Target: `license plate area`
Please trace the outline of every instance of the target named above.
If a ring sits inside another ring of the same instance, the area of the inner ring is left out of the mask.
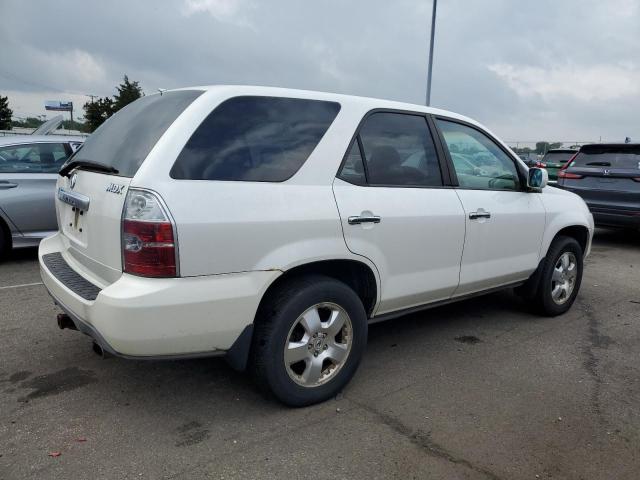
[[[69,238],[81,244],[85,244],[87,235],[85,223],[87,212],[79,208],[68,205],[64,205],[61,210],[61,220],[63,233]]]
[[[85,195],[59,188],[58,193],[58,200],[61,202],[60,207],[61,228],[64,234],[69,238],[83,245],[86,245],[87,232],[86,231],[86,216],[89,208],[90,198]]]

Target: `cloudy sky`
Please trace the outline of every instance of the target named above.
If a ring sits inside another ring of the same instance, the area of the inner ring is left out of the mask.
[[[112,95],[124,73],[139,81],[147,93],[163,88],[220,83],[258,84],[310,89],[379,97],[418,103],[424,103],[431,0],[177,0],[117,1],[59,0],[54,1],[0,0],[0,52],[0,94],[7,95],[16,116],[43,114],[44,100],[73,100],[78,107],[86,101],[85,94]],[[593,141],[598,139],[620,141],[627,135],[640,142],[640,0],[439,0],[431,105],[473,116],[508,141],[562,140]]]

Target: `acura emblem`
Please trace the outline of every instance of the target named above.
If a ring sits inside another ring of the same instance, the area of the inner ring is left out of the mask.
[[[77,178],[77,174],[75,173],[71,175],[69,184],[70,188],[70,189],[74,189],[76,182]]]

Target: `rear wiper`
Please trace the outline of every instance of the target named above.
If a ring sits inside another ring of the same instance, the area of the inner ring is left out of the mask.
[[[80,168],[84,168],[88,170],[92,170],[101,172],[118,174],[118,170],[111,166],[87,160],[72,160],[63,166],[59,172],[59,175],[64,176],[69,176],[70,172],[75,169]]]
[[[601,161],[597,161],[595,162],[589,162],[584,165],[589,166],[601,166],[605,167],[607,166],[611,166],[611,163],[609,162]]]

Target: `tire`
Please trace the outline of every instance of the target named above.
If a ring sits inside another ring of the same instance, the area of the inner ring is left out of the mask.
[[[259,386],[270,392],[282,402],[290,406],[300,407],[324,401],[338,394],[350,380],[356,371],[366,347],[368,328],[367,316],[361,300],[346,284],[325,276],[311,275],[292,279],[277,287],[262,304],[256,318],[251,355],[251,366],[254,377]]]
[[[0,260],[5,259],[7,256],[11,247],[9,230],[5,227],[4,222],[0,218]]]
[[[553,240],[543,264],[538,285],[535,293],[532,297],[532,301],[537,311],[543,315],[552,317],[563,314],[569,310],[575,300],[581,284],[583,269],[583,252],[581,246],[573,237],[559,236]],[[568,266],[565,261],[569,262]]]

